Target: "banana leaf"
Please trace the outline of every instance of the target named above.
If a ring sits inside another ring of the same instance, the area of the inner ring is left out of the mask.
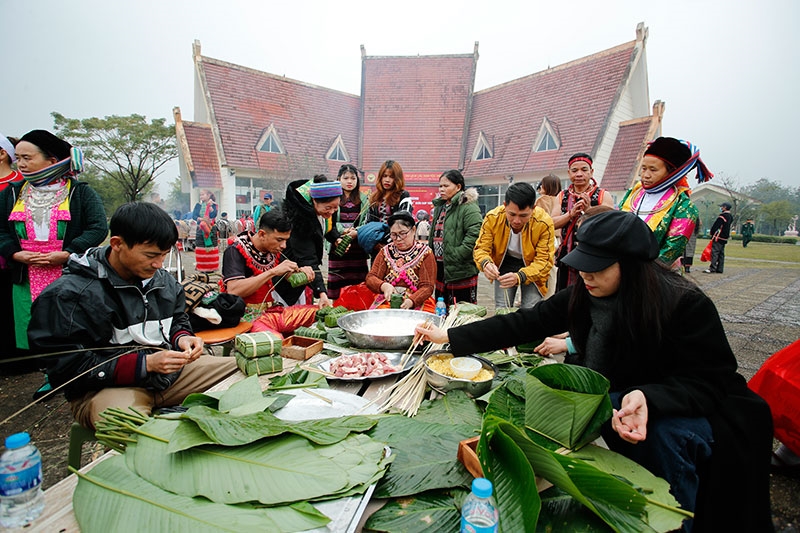
[[[125,454],[129,468],[142,478],[166,490],[187,496],[204,496],[217,503],[235,503],[257,501],[269,505],[315,499],[334,499],[360,485],[364,489],[377,475],[385,470],[392,458],[384,457],[384,444],[359,434],[352,435],[334,445],[318,446],[297,435],[288,435],[235,447],[208,445],[168,454],[168,441],[179,421],[154,419],[141,426],[137,441],[129,445]]]
[[[296,434],[322,445],[333,444],[345,438],[352,432],[364,432],[373,427],[377,421],[372,417],[357,415],[326,419],[302,421],[282,421],[269,412],[258,412],[234,418],[228,414],[203,406],[197,406],[190,409],[180,417],[183,424],[178,426],[170,438],[169,451],[171,453],[206,444],[218,444],[226,446],[235,446],[251,443],[264,438],[276,436],[287,432]],[[198,428],[189,427],[194,425]]]
[[[489,417],[487,425],[481,436],[488,444],[490,453],[484,455],[482,463],[484,475],[493,481],[495,492],[498,496],[498,502],[502,501],[502,506],[498,505],[501,514],[500,519],[503,531],[534,531],[538,520],[541,503],[532,466],[519,446],[505,433],[497,429],[498,419]]]
[[[473,426],[477,430],[481,427],[483,413],[475,401],[470,398],[462,390],[454,390],[435,400],[427,400],[422,402],[415,418],[417,420],[444,424]]]
[[[655,531],[648,522],[646,510],[647,499],[629,484],[582,461],[547,450],[535,444],[516,426],[495,418],[487,418],[482,436],[488,443],[489,454],[479,457],[489,470],[488,477],[498,484],[497,496],[501,522],[504,531],[524,531],[526,522],[520,518],[533,512],[527,507],[520,504],[516,495],[516,489],[507,487],[503,477],[519,474],[520,464],[511,465],[513,472],[508,471],[503,463],[488,458],[507,451],[509,439],[515,443],[533,467],[531,472],[546,479],[572,496],[617,531],[624,532],[634,532]],[[495,449],[495,442],[499,436],[502,446]]]
[[[612,409],[608,395],[609,383],[606,378],[590,369],[572,365],[559,364],[555,365],[544,365],[528,370],[528,377],[524,380],[525,392],[525,418],[527,427],[557,442],[566,448],[575,449],[597,438],[601,426],[611,415]]]
[[[383,416],[374,429],[369,433],[371,437],[387,443],[391,448],[395,459],[384,477],[376,487],[375,496],[383,498],[411,495],[434,489],[457,487],[469,487],[472,477],[457,459],[459,441],[478,435],[482,418],[476,403],[461,391],[452,391],[440,399],[423,402],[416,417],[410,418],[400,415]]]
[[[453,497],[446,493],[438,492],[432,492],[393,500],[371,515],[365,524],[365,530],[384,532],[423,533],[450,533],[459,529],[460,521],[460,511],[455,505]]]
[[[191,498],[174,494],[163,490],[142,479],[129,470],[124,456],[115,456],[100,463],[87,474],[81,474],[73,496],[73,508],[81,531],[85,533],[105,533],[110,532],[121,533],[193,531],[193,533],[231,531],[290,532],[322,527],[330,520],[307,502],[272,508],[256,507],[248,504],[236,505],[224,505],[201,498]]]

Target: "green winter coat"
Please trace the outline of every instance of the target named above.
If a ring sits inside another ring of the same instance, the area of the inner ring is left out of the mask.
[[[482,217],[477,201],[478,195],[476,190],[471,188],[464,191],[459,191],[451,200],[451,205],[445,218],[443,239],[444,249],[443,260],[446,284],[478,275],[478,270],[473,260],[473,250],[481,229]],[[440,198],[435,198],[432,202],[434,207],[429,238],[429,246],[433,248],[436,221],[447,203]]]

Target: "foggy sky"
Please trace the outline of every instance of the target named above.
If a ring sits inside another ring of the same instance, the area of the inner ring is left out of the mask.
[[[800,38],[794,26],[800,18],[800,3],[794,0],[661,2],[619,1],[411,1],[393,3],[369,1],[227,2],[193,1],[0,1],[0,45],[4,56],[0,97],[0,133],[19,136],[34,128],[53,129],[52,110],[73,118],[137,114],[172,121],[172,107],[180,106],[184,120],[193,120],[193,71],[191,47],[194,38],[202,42],[202,55],[358,95],[361,75],[360,44],[368,55],[426,55],[473,52],[474,41],[480,41],[475,90],[481,90],[633,40],[638,21],[650,29],[646,48],[651,102],[662,99],[666,104],[662,133],[692,141],[711,170],[742,185],[764,178],[800,188],[800,174],[785,157],[795,152],[794,135],[800,116],[795,100],[800,91]],[[176,162],[159,181],[163,184],[179,175]]]

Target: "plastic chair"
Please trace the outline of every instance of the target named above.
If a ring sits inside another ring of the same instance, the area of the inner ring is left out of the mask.
[[[76,470],[80,469],[81,465],[82,446],[86,442],[92,442],[97,441],[94,430],[88,429],[82,426],[78,422],[73,422],[70,429],[70,433],[68,453],[68,465]]]
[[[196,336],[202,338],[206,347],[211,355],[215,355],[212,347],[219,346],[223,346],[223,351],[222,356],[229,356],[232,349],[232,342],[238,334],[249,332],[252,326],[252,322],[242,321],[236,326],[228,328],[211,329],[195,332]]]

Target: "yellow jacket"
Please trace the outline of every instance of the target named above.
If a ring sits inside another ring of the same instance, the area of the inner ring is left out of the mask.
[[[547,294],[547,285],[550,271],[554,263],[555,241],[555,232],[550,215],[540,207],[534,207],[531,218],[521,230],[522,255],[525,266],[517,272],[520,279],[520,285],[534,283],[542,295]],[[486,263],[491,262],[499,267],[503,261],[508,245],[511,229],[506,220],[504,205],[500,205],[485,215],[473,252],[473,259],[481,272]]]

